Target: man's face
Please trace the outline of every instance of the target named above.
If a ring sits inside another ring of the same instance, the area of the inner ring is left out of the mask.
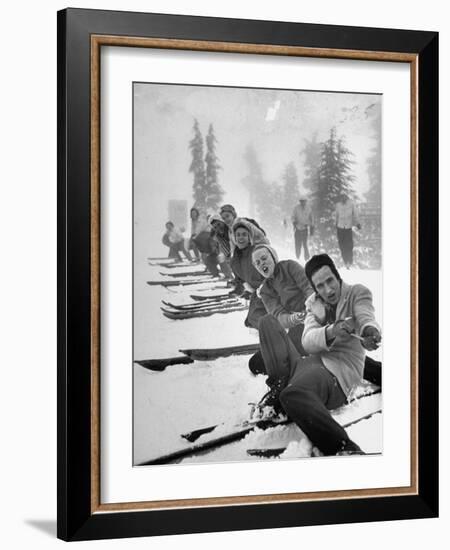
[[[239,249],[243,249],[247,247],[250,243],[249,234],[248,230],[242,227],[238,227],[235,232],[235,237],[237,246]]]
[[[327,303],[331,305],[335,305],[339,302],[341,291],[341,286],[340,282],[332,272],[329,266],[323,266],[312,275],[312,281],[320,297]]]
[[[254,265],[257,270],[263,277],[268,278],[272,276],[274,272],[275,267],[275,263],[272,255],[266,248],[262,248],[257,250],[253,254],[252,260]]]
[[[214,220],[211,224],[213,228],[217,233],[222,234],[223,232],[223,227],[222,223],[217,220]]]
[[[230,227],[233,223],[234,219],[234,217],[232,213],[227,211],[225,211],[221,213],[221,216],[226,225]]]

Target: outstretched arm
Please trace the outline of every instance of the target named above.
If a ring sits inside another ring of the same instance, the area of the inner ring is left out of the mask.
[[[381,329],[375,318],[375,314],[373,305],[372,294],[369,289],[361,285],[356,285],[354,302],[353,303],[353,314],[357,333],[363,338],[362,344],[367,350],[376,350],[381,340]]]

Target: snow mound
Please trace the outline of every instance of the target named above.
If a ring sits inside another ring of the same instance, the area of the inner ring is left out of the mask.
[[[312,456],[313,446],[309,439],[305,436],[299,441],[291,441],[288,445],[286,449],[280,456],[280,458],[301,458],[308,457]]]

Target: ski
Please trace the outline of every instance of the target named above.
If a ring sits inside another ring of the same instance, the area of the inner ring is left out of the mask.
[[[189,262],[187,261],[183,262],[175,261],[177,262],[173,261],[170,263],[153,263],[149,262],[149,265],[154,266],[158,266],[166,268],[173,269],[191,267],[197,267],[200,263],[200,261],[195,261]]]
[[[212,448],[216,448],[222,445],[241,439],[257,427],[264,429],[275,426],[286,424],[288,421],[284,419],[277,422],[276,420],[263,420],[252,422],[253,421],[248,421],[247,425],[242,424],[239,428],[232,432],[223,435],[208,441],[192,445],[154,458],[141,463],[138,465],[159,465],[172,463],[188,456],[206,451]]]
[[[218,424],[202,428],[200,428],[184,434],[180,436],[190,442],[194,442],[201,436],[207,433],[210,433],[214,430],[220,426],[224,426],[225,423]],[[356,397],[347,405],[342,406],[344,407],[350,405],[357,400],[377,394],[381,392],[381,388],[376,387],[374,386],[371,390]],[[336,414],[338,413],[339,409],[336,409]],[[258,349],[255,351],[258,351],[259,347],[258,345]],[[182,352],[184,350],[179,350]]]
[[[240,440],[252,431],[257,428],[264,430],[273,427],[290,424],[292,421],[286,418],[273,418],[253,421],[247,420],[238,425],[232,426],[228,432],[203,442],[194,444],[140,463],[140,465],[156,465],[173,463],[187,457],[197,454],[202,453],[229,443]],[[344,408],[352,405],[354,401],[361,398],[380,393],[381,389],[377,389],[371,393],[359,396],[349,404],[342,407],[331,412],[334,418],[339,422],[339,416]],[[377,406],[376,410],[372,410],[371,412],[364,415],[367,419],[382,410]],[[362,418],[352,420],[351,423],[353,424],[364,419]]]
[[[236,305],[224,309],[219,307],[208,309],[204,309],[200,311],[186,312],[171,312],[162,308],[163,312],[163,315],[170,319],[175,320],[181,320],[204,317],[210,316],[214,314],[224,314],[237,311],[248,309],[248,305]]]
[[[147,281],[147,285],[154,286],[159,285],[167,287],[172,286],[177,286],[181,285],[182,286],[204,284],[202,285],[209,284],[213,284],[215,285],[210,287],[211,290],[215,289],[226,288],[226,284],[220,283],[221,279],[215,279],[211,278],[206,280],[198,280],[200,279],[185,281],[186,280],[154,281]],[[214,284],[218,282],[219,284]]]
[[[174,263],[176,259],[172,258],[168,258],[167,256],[165,257],[148,257],[147,259],[149,262],[154,261],[160,261],[166,263]]]
[[[245,353],[253,353],[259,350],[259,344],[252,344],[244,346],[234,346],[226,348],[189,350],[180,350],[183,355],[170,358],[137,360],[134,362],[147,369],[160,372],[165,370],[167,366],[170,366],[180,364],[191,364],[195,361],[199,361],[214,360],[221,357],[227,357],[233,355],[239,355]]]
[[[212,295],[207,296],[192,294],[190,296],[193,300],[198,301],[213,300],[220,301],[231,297],[234,296],[233,291],[230,291],[230,292],[213,296],[210,296]]]
[[[183,311],[190,310],[194,310],[205,307],[211,305],[222,305],[239,303],[239,298],[231,298],[224,300],[219,301],[217,300],[207,300],[200,302],[202,303],[196,302],[192,302],[184,304],[176,304],[162,300],[161,301],[164,305],[173,309]]]
[[[180,352],[195,360],[202,361],[213,360],[219,358],[223,358],[235,355],[247,355],[256,353],[259,349],[259,343],[252,343],[254,344],[249,344],[219,348],[207,348],[203,349],[199,348],[195,349],[179,349]]]
[[[192,276],[201,277],[213,277],[210,273],[205,270],[200,271],[196,270],[198,271],[191,271],[176,273],[169,273],[159,272],[160,275],[175,278],[180,278]]]
[[[186,356],[180,356],[176,357],[161,359],[137,360],[134,362],[145,368],[149,370],[160,372],[165,370],[167,366],[179,364],[190,364],[194,362],[194,360]]]
[[[180,309],[176,309],[160,306],[160,309],[164,312],[171,314],[178,315],[186,315],[186,314],[194,316],[198,313],[206,312],[213,310],[226,310],[232,308],[241,307],[245,308],[249,307],[246,304],[238,301],[229,303],[221,304],[215,303],[196,308]]]
[[[283,447],[273,447],[249,449],[246,451],[249,456],[253,456],[267,458],[274,458],[278,457],[286,451],[287,447],[285,446]],[[379,408],[371,412],[341,425],[345,429],[364,420],[366,420],[383,411]],[[364,453],[365,455],[370,454],[380,454],[378,453]]]

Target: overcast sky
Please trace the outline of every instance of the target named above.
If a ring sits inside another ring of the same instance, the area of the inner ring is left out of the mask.
[[[207,134],[209,123],[213,124],[217,141],[217,153],[221,167],[220,182],[225,192],[224,202],[234,203],[243,216],[248,208],[248,194],[240,182],[248,171],[242,154],[249,143],[253,145],[261,162],[266,182],[279,181],[288,162],[294,162],[298,171],[300,187],[303,177],[303,163],[300,155],[305,139],[310,139],[316,132],[319,140],[327,139],[331,127],[336,127],[338,137],[345,136],[347,145],[354,154],[355,188],[361,197],[367,187],[366,160],[375,144],[371,122],[381,107],[381,95],[256,89],[164,84],[136,83],[134,87],[134,164],[135,222],[148,234],[158,230],[167,219],[167,200],[172,199],[186,199],[190,208],[192,201],[192,174],[188,172],[191,159],[188,144],[193,135],[192,130],[194,119],[198,120],[203,136]]]

